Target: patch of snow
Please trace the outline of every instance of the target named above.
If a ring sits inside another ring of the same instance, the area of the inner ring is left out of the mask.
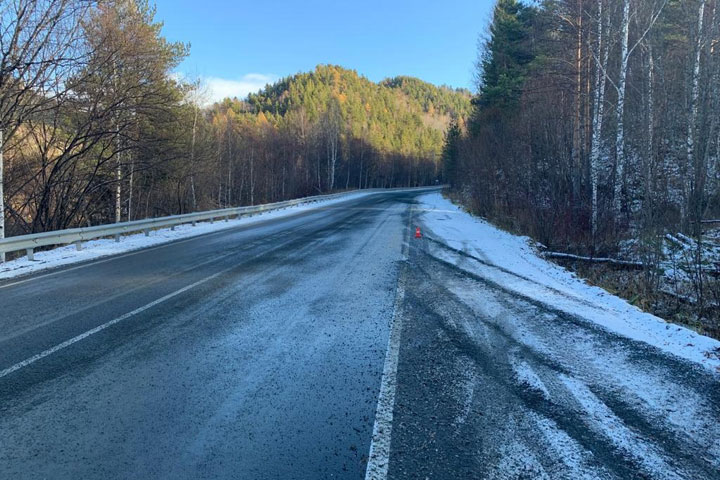
[[[720,350],[720,341],[699,334],[689,329],[668,323],[631,305],[627,301],[611,294],[600,288],[589,285],[565,269],[540,257],[533,248],[530,238],[513,235],[497,228],[488,222],[468,214],[438,193],[430,193],[418,198],[417,210],[421,215],[421,220],[433,237],[451,247],[478,258],[491,265],[456,259],[457,255],[437,253],[444,260],[462,264],[457,266],[470,270],[519,294],[551,306],[556,309],[593,322],[614,333],[649,344],[666,352],[702,365],[715,373],[720,372],[720,359],[712,353]]]
[[[673,479],[688,478],[677,475],[664,459],[662,453],[655,447],[635,433],[622,422],[605,403],[600,400],[585,384],[571,377],[562,376],[565,384],[587,415],[586,419],[590,427],[610,440],[618,449],[638,463],[653,478]]]
[[[33,262],[23,257],[0,264],[0,280],[7,279],[68,265],[148,248],[178,240],[252,224],[272,219],[285,217],[320,208],[328,207],[338,203],[373,195],[378,192],[352,192],[337,198],[310,203],[310,202],[283,209],[273,210],[227,221],[201,222],[194,226],[187,224],[176,226],[174,231],[169,228],[151,231],[148,238],[142,232],[121,237],[121,241],[117,242],[111,238],[104,238],[83,242],[83,249],[79,252],[73,244],[46,251],[36,251]]]
[[[551,478],[544,469],[540,461],[530,448],[516,439],[509,439],[510,441],[502,444],[499,451],[500,457],[498,464],[491,471],[488,475],[488,478],[528,478],[548,480]]]
[[[562,462],[572,473],[572,478],[576,479],[591,480],[602,478],[606,478],[605,473],[601,474],[590,466],[592,458],[592,453],[586,450],[576,441],[564,431],[552,420],[533,413],[530,415],[534,418],[539,431],[553,452],[560,458]]]
[[[514,358],[510,360],[517,379],[520,383],[541,394],[546,400],[551,398],[548,389],[540,378],[530,365],[523,361],[519,361]]]
[[[458,384],[457,385],[459,395],[462,400],[462,405],[461,410],[455,419],[456,426],[464,424],[470,414],[475,396],[475,387],[478,383],[478,377],[474,363],[468,357],[460,356],[456,361],[459,372]]]
[[[628,357],[629,352],[623,352],[621,348],[613,348],[610,352],[600,350],[595,342],[576,338],[567,338],[579,351],[583,351],[585,360],[591,364],[593,369],[586,369],[585,374],[589,376],[591,371],[595,371],[595,382],[606,382],[610,379],[613,386],[623,392],[623,398],[632,403],[640,410],[649,412],[656,420],[663,423],[677,435],[688,437],[700,446],[708,438],[720,438],[720,424],[707,420],[715,417],[712,399],[707,397],[708,392],[680,386],[674,381],[670,380],[671,374],[662,367],[634,362]],[[716,456],[714,463],[720,461]]]
[[[488,319],[495,325],[499,327],[516,341],[545,357],[554,358],[553,352],[540,337],[536,335],[515,315],[508,313],[508,307],[500,304],[497,298],[491,295],[478,295],[477,290],[463,282],[456,284],[450,283],[446,286],[480,317]]]

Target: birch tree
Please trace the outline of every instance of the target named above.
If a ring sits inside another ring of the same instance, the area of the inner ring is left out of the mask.
[[[686,175],[684,183],[685,195],[685,202],[697,203],[701,201],[701,186],[703,169],[696,153],[696,136],[699,108],[701,61],[703,38],[703,29],[705,13],[706,1],[700,0],[698,10],[693,56],[690,102],[690,111],[688,117],[686,147],[687,145],[687,167],[692,170],[692,175]],[[686,225],[689,220],[688,206],[684,206],[683,220]]]
[[[103,2],[93,11],[89,21],[83,22],[84,34],[93,47],[93,55],[88,68],[89,78],[84,87],[87,95],[99,98],[107,110],[113,112],[112,123],[106,127],[115,134],[115,150],[109,153],[115,161],[116,167],[113,176],[114,216],[116,223],[122,220],[123,206],[130,207],[131,198],[129,181],[140,173],[137,157],[143,135],[139,128],[148,124],[144,119],[155,119],[148,123],[154,123],[168,111],[168,106],[176,102],[177,93],[169,85],[168,73],[187,54],[187,47],[183,44],[166,42],[160,35],[161,24],[154,22],[155,11],[146,0],[113,0]],[[123,198],[124,185],[128,181],[126,199]],[[126,208],[129,217],[131,212]]]
[[[629,37],[630,15],[630,0],[623,0],[623,11],[621,25],[621,44],[620,67],[617,85],[616,123],[617,127],[616,136],[616,153],[614,187],[614,193],[613,200],[615,219],[617,222],[622,206],[622,189],[624,178],[625,156],[625,132],[624,127],[626,86],[629,60]]]
[[[605,107],[605,97],[607,78],[607,69],[609,57],[609,41],[605,38],[607,34],[605,30],[604,1],[600,0],[598,4],[597,19],[597,37],[594,50],[595,68],[595,90],[593,102],[593,109],[592,132],[590,160],[591,192],[591,233],[594,247],[597,240],[598,226],[598,191],[601,166],[601,146]]]
[[[335,185],[335,175],[337,164],[339,149],[341,126],[342,119],[340,109],[336,98],[331,98],[327,112],[324,116],[322,126],[326,144],[327,156],[327,180],[328,190],[334,189]]]

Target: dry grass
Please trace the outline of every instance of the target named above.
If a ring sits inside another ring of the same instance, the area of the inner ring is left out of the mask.
[[[681,325],[692,329],[703,335],[709,336],[720,340],[720,308],[705,308],[703,312],[698,312],[697,306],[685,298],[661,292],[647,288],[643,271],[619,269],[607,265],[559,260],[557,263],[570,270],[586,280],[590,284],[600,287],[613,294],[625,299],[642,310],[664,319],[669,322]],[[711,285],[710,288],[717,288],[717,285]]]

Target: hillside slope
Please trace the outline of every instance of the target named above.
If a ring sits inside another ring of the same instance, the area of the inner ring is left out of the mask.
[[[387,153],[434,159],[438,158],[442,148],[444,132],[453,117],[468,115],[471,105],[469,92],[436,86],[411,77],[399,77],[375,83],[360,75],[356,71],[330,65],[321,65],[311,72],[297,74],[283,79],[248,98],[247,111],[257,114],[262,113],[267,118],[275,117],[276,121],[288,115],[293,116],[302,111],[310,123],[321,120],[323,116],[337,112],[346,134],[365,141],[375,148]]]

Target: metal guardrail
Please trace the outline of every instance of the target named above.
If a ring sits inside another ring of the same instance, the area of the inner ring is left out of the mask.
[[[75,244],[78,250],[82,250],[82,243],[94,239],[114,236],[116,241],[120,242],[120,236],[124,234],[144,232],[147,237],[152,229],[173,228],[179,225],[204,221],[228,220],[232,217],[237,217],[286,208],[302,204],[328,200],[342,197],[353,193],[364,192],[374,193],[381,192],[411,190],[435,190],[436,188],[421,187],[416,189],[369,189],[303,198],[262,205],[238,207],[133,221],[79,228],[16,236],[0,239],[0,253],[7,253],[25,250],[29,260],[34,260],[34,250],[40,247]]]

